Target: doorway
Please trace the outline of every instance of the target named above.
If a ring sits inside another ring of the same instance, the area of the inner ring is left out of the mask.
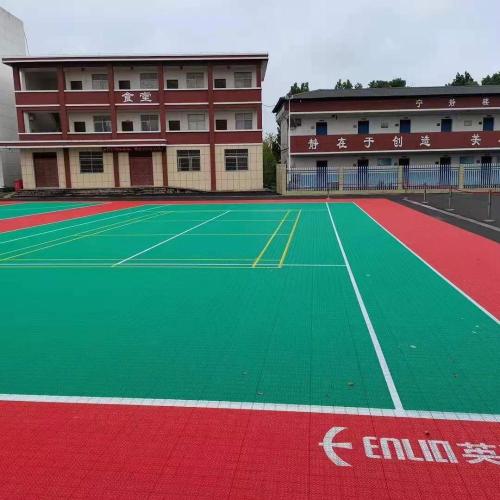
[[[358,169],[357,176],[358,189],[367,189],[368,185],[368,171],[369,159],[358,159],[357,164]]]
[[[154,186],[153,173],[153,169],[152,152],[129,152],[130,180],[131,186]]]
[[[33,153],[33,160],[35,180],[35,184],[37,188],[59,187],[59,182],[57,158],[57,153],[53,152],[44,152],[42,153]]]

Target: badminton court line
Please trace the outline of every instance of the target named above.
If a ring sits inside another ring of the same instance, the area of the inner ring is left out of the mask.
[[[345,251],[335,223],[328,203],[326,201],[326,205],[333,230],[347,270],[356,298],[367,328],[377,357],[393,403],[396,412],[400,411],[404,411],[400,398],[384,355],[374,327],[361,294]]]
[[[116,263],[111,266],[116,267],[137,257],[156,248],[173,240],[195,229],[215,220],[225,215],[231,211],[228,210],[214,217],[196,225],[189,228],[182,232],[178,233],[171,237],[158,243],[147,248],[139,252]]]

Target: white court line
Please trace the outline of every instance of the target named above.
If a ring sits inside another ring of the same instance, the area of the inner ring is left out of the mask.
[[[171,237],[145,249],[112,265],[112,267],[118,266],[136,257],[152,250],[177,238],[191,231],[223,216],[230,212],[230,209],[214,217],[194,226],[193,226],[182,232],[178,233]]]
[[[121,213],[120,214],[81,223],[57,228],[52,230],[42,232],[28,235],[4,241],[0,241],[0,245],[25,239],[35,237],[76,227],[92,224],[111,219],[128,215],[133,215],[137,213],[148,212],[158,207],[158,205],[153,206],[155,207],[142,210],[138,210],[133,212]],[[69,219],[67,222],[71,220],[78,219],[100,215],[107,213],[105,212],[101,213],[82,216],[73,219]],[[14,231],[26,230],[34,228],[39,226],[33,226],[19,229]],[[42,225],[53,224],[57,224],[66,222],[67,221],[50,222]],[[116,210],[110,213],[118,211],[132,209],[136,207],[127,207],[125,208]],[[137,207],[146,206],[144,205],[140,205]],[[0,233],[0,235],[6,233]]]
[[[498,324],[500,323],[499,319],[494,316],[493,314],[488,311],[465,292],[452,282],[443,275],[435,268],[409,247],[393,234],[374,218],[361,207],[355,203],[352,203],[367,216],[402,246],[412,254],[416,257],[436,274],[468,300],[490,318]]]
[[[381,417],[412,418],[458,421],[500,422],[500,415],[494,414],[408,410],[403,410],[357,407],[331,406],[296,404],[221,401],[144,398],[109,397],[81,396],[26,395],[22,394],[0,394],[0,401],[15,402],[49,403],[68,404],[84,404],[159,407],[209,408],[216,409],[266,411],[297,412],[315,414],[336,414]]]
[[[79,206],[66,207],[64,208],[53,210],[49,210],[45,212],[36,212],[21,214],[15,216],[3,218],[0,219],[0,222],[3,221],[16,219],[24,217],[46,215],[63,211],[71,210],[72,209],[87,208],[104,205],[111,202],[102,202],[100,203],[95,203],[83,204]]]
[[[363,300],[346,254],[330,209],[328,202],[325,202],[333,229],[342,255],[344,260],[349,277],[368,331],[385,380],[396,412],[404,410],[397,390],[384,355],[379,341],[373,325]]]

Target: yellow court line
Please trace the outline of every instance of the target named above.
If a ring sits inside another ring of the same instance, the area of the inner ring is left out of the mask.
[[[279,268],[282,268],[286,258],[292,241],[296,231],[301,213],[301,209],[299,211],[289,236],[288,240],[278,265]]]
[[[286,220],[291,210],[288,210],[285,214],[283,218],[281,220],[279,224],[268,240],[266,244],[262,250],[253,263],[252,267],[256,267],[274,239],[281,228],[281,227]]]
[[[149,216],[136,219],[124,223],[120,223],[120,225],[113,224],[112,227],[105,228],[93,233],[85,234],[81,233],[77,233],[77,236],[70,239],[66,239],[65,241],[52,240],[58,242],[53,244],[34,249],[4,258],[0,259],[0,262],[8,261],[22,256],[42,250],[45,250],[57,246],[100,234],[100,233],[129,225],[138,222],[142,222],[144,221],[160,215],[164,215],[164,213],[156,213]]]

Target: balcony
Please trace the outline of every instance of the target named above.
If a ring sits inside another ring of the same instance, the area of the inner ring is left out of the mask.
[[[373,134],[369,135],[359,134],[330,135],[320,136],[313,135],[305,136],[291,136],[291,153],[296,154],[326,154],[347,153],[368,154],[372,152],[381,152],[416,151],[421,152],[437,150],[467,150],[496,148],[500,147],[500,131],[472,131],[468,132],[424,132],[404,134]]]

